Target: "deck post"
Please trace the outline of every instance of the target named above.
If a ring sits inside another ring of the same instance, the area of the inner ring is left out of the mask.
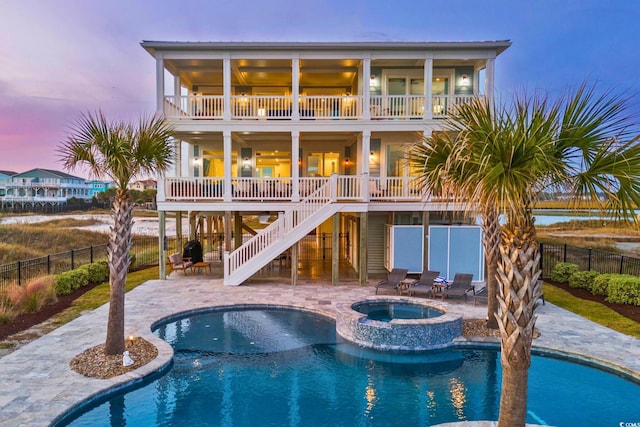
[[[165,211],[158,211],[159,229],[158,250],[159,256],[159,279],[166,280],[166,218]]]
[[[299,242],[296,242],[291,248],[291,283],[293,287],[297,284],[298,274],[298,267],[297,269],[298,264],[299,252]]]
[[[242,234],[242,224],[243,220],[241,215],[239,211],[234,211],[234,248],[236,249],[242,246],[243,241]]]
[[[332,241],[332,285],[334,286],[338,285],[339,279],[339,244],[340,246],[339,237],[339,228],[340,214],[336,212],[333,216]]]
[[[231,252],[232,248],[231,237],[231,212],[229,211],[225,211],[224,218],[224,231],[225,251],[227,252]]]
[[[368,254],[367,256],[368,225],[368,212],[361,212],[360,215],[359,246],[359,282],[360,286],[366,286],[368,278],[367,263]]]

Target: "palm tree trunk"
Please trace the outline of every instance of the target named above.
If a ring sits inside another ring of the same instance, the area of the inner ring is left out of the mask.
[[[114,225],[111,230],[108,248],[108,256],[110,276],[110,300],[105,348],[105,353],[109,355],[122,354],[125,348],[124,327],[124,318],[125,286],[128,269],[130,265],[130,256],[133,203],[126,189],[118,189],[113,208]]]
[[[499,244],[500,242],[500,234],[499,213],[496,205],[488,204],[484,206],[482,216],[483,239],[483,243],[485,254],[485,260],[487,267],[487,295],[488,299],[487,316],[487,327],[493,329],[498,329],[498,324],[496,318],[499,306],[497,299],[497,290],[498,286],[497,275],[497,265],[500,254]]]
[[[497,298],[500,308],[500,314],[496,316],[501,334],[501,360],[503,368],[502,391],[498,427],[516,427],[525,425],[526,417],[526,405],[528,374],[531,358],[531,350],[535,320],[534,314],[540,290],[536,285],[539,274],[539,249],[533,219],[529,217],[517,223],[510,222],[502,227],[500,247],[500,257],[497,267],[499,290]]]

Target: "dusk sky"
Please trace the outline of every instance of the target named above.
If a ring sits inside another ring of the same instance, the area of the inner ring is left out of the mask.
[[[132,119],[154,112],[155,72],[154,59],[140,47],[141,40],[168,41],[466,41],[511,40],[513,45],[496,60],[496,96],[504,98],[524,89],[556,96],[586,80],[599,83],[597,87],[633,95],[634,111],[639,111],[640,78],[636,74],[640,65],[640,1],[630,0],[488,0],[480,1],[452,0],[448,2],[424,0],[274,0],[270,1],[164,0],[0,0],[0,14],[3,23],[0,27],[0,169],[21,172],[37,167],[63,170],[55,152],[72,122],[82,113],[101,109],[111,118]],[[67,171],[80,176],[82,171]]]

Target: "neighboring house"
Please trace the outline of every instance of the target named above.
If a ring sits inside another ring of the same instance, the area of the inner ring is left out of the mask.
[[[155,190],[157,189],[157,183],[156,181],[151,179],[146,179],[148,180],[140,180],[129,184],[128,188],[131,190],[143,191],[152,189]]]
[[[4,195],[5,197],[6,190],[6,186],[10,181],[11,183],[11,177],[17,174],[15,173],[17,172],[10,171],[0,170],[0,197],[1,199]]]
[[[53,170],[36,168],[25,172],[13,175],[10,182],[6,184],[6,194],[3,198],[4,207],[10,209],[45,209],[66,204],[69,199],[76,198],[91,202],[91,185],[83,178]]]
[[[87,184],[91,186],[90,187],[89,196],[92,198],[98,194],[104,192],[110,188],[116,187],[114,186],[116,185],[112,182],[94,181],[87,181]]]
[[[240,284],[280,254],[292,248],[311,231],[350,236],[343,261],[349,262],[364,285],[369,274],[402,267],[416,273],[427,267],[440,270],[442,275],[453,277],[454,272],[473,272],[475,281],[485,279],[478,227],[450,227],[462,220],[454,212],[462,207],[434,199],[423,192],[417,179],[421,171],[412,169],[406,161],[409,146],[432,132],[442,130],[442,121],[455,106],[482,95],[493,99],[495,58],[510,46],[510,41],[462,42],[366,42],[344,43],[286,42],[176,42],[144,41],[142,45],[156,60],[156,109],[175,127],[176,151],[174,169],[159,179],[157,203],[163,235],[166,213],[190,213],[191,224],[205,224],[225,235],[224,282],[228,285]],[[276,221],[243,244],[242,230],[248,228],[242,218],[257,215],[261,222]],[[334,249],[333,278],[337,278],[338,260]],[[291,250],[294,266],[298,251]]]

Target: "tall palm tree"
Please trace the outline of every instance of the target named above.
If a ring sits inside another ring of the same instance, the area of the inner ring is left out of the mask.
[[[450,156],[434,166],[440,171],[424,175],[425,185],[446,183],[445,188],[453,188],[452,193],[484,211],[488,205],[496,206],[507,221],[500,227],[499,252],[496,267],[498,313],[494,315],[501,333],[501,358],[503,373],[499,426],[525,426],[527,386],[536,307],[541,291],[538,285],[540,256],[532,208],[542,191],[554,189],[568,193],[576,203],[587,201],[624,220],[635,219],[633,210],[640,202],[640,149],[627,108],[627,99],[607,93],[597,94],[594,87],[582,84],[576,91],[553,102],[544,97],[517,96],[508,106],[494,107],[480,99],[459,108],[448,121]],[[440,151],[430,145],[443,145],[441,135],[425,138],[422,152]]]
[[[133,203],[128,186],[134,178],[146,175],[165,172],[172,164],[173,154],[172,144],[170,140],[173,129],[160,117],[142,117],[137,124],[107,120],[101,111],[96,114],[83,114],[72,126],[67,136],[58,149],[61,159],[66,169],[73,169],[77,166],[87,167],[90,174],[98,179],[107,178],[116,183],[116,189],[112,212],[114,223],[111,229],[108,247],[108,260],[110,275],[110,301],[105,350],[108,355],[121,354],[125,349],[124,326],[125,283],[130,262],[131,232],[133,223]]]

